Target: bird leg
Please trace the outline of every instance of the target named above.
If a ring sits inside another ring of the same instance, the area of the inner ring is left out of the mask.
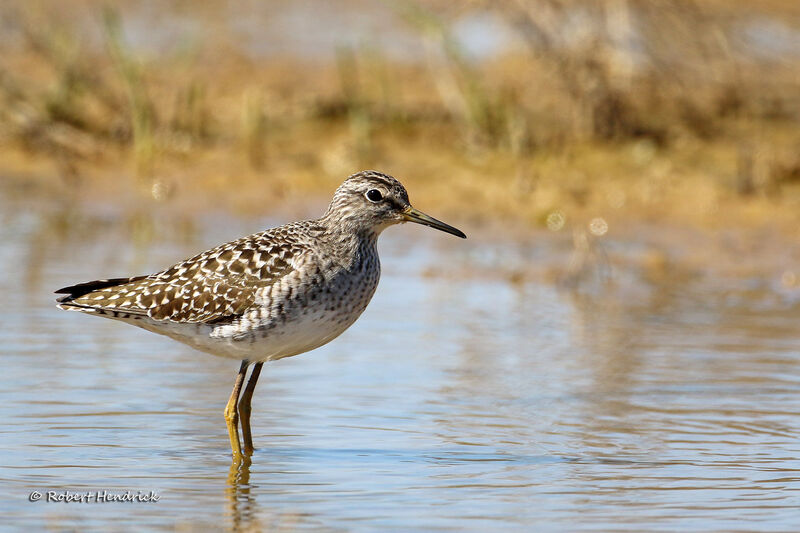
[[[259,362],[254,365],[246,387],[242,395],[239,405],[239,411],[241,415],[242,436],[244,445],[244,453],[247,457],[252,454],[254,450],[252,441],[250,421],[251,407],[251,401],[253,393],[264,362]]]
[[[249,362],[247,360],[243,360],[240,367],[231,395],[225,409],[224,414],[228,430],[233,456],[235,462],[239,461],[242,457],[238,431],[238,424],[239,418],[237,408],[238,399],[245,376]]]

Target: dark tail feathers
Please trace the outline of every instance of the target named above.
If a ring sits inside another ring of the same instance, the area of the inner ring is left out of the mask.
[[[98,290],[140,280],[147,276],[137,276],[139,277],[119,278],[97,280],[78,284],[62,288],[55,291],[56,294],[67,294],[57,299],[57,303],[66,304],[77,298]]]

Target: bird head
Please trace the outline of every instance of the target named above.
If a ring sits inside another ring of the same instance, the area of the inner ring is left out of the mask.
[[[391,176],[374,171],[362,171],[348,177],[336,191],[326,214],[333,222],[357,230],[379,233],[388,226],[400,223],[412,222],[431,227],[462,238],[467,238],[463,232],[447,224],[425,214],[411,206],[406,189],[400,182]]]

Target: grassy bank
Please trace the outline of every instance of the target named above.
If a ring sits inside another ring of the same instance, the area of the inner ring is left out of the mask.
[[[13,35],[4,41],[0,73],[0,131],[4,178],[70,197],[103,199],[123,196],[186,207],[219,206],[252,214],[313,195],[327,196],[343,177],[361,168],[378,168],[402,178],[420,205],[450,217],[508,223],[520,228],[584,225],[599,217],[607,222],[658,221],[707,226],[776,224],[792,232],[800,217],[800,86],[796,73],[800,54],[779,50],[767,55],[748,34],[747,21],[762,20],[769,30],[797,31],[798,12],[791,1],[734,7],[725,2],[555,2],[479,2],[457,10],[436,2],[383,4],[391,23],[420,44],[421,56],[399,59],[370,44],[343,46],[326,55],[308,58],[283,52],[257,58],[240,46],[234,25],[216,22],[225,5],[214,3],[194,11],[166,4],[163,25],[194,20],[202,39],[154,51],[135,46],[130,27],[141,26],[141,14],[88,2],[8,4],[2,14]],[[458,24],[467,17],[504,22],[516,44],[489,57],[475,58],[458,38]],[[564,26],[574,17],[585,18],[586,31],[565,37]],[[635,53],[619,41],[636,40]]]

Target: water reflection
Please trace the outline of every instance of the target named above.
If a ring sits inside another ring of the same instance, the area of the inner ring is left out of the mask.
[[[796,337],[797,307],[761,288],[730,293],[685,273],[633,276],[617,270],[608,281],[588,286],[507,281],[501,267],[554,256],[568,265],[571,251],[489,244],[485,253],[459,248],[407,228],[389,231],[381,244],[385,273],[377,296],[358,324],[334,343],[311,354],[268,365],[253,399],[257,449],[251,460],[231,467],[222,411],[237,363],[213,358],[130,327],[54,310],[51,289],[87,277],[151,271],[209,246],[257,228],[265,222],[212,217],[200,222],[156,212],[171,231],[162,234],[147,213],[60,211],[15,204],[1,210],[0,249],[2,299],[0,341],[3,362],[0,443],[0,511],[9,519],[57,529],[106,529],[125,519],[155,530],[223,528],[238,531],[269,529],[448,529],[452,530],[624,528],[705,529],[794,529],[800,477],[798,405],[800,353]],[[84,507],[26,502],[30,490],[47,487],[62,490],[157,490],[163,499],[154,505]],[[481,276],[441,270],[442,264],[468,264]]]
[[[231,462],[227,483],[226,494],[229,504],[227,513],[230,518],[232,531],[260,530],[258,522],[254,521],[254,517],[258,516],[256,499],[251,495],[250,470],[252,462],[250,457],[244,456],[240,462]]]

